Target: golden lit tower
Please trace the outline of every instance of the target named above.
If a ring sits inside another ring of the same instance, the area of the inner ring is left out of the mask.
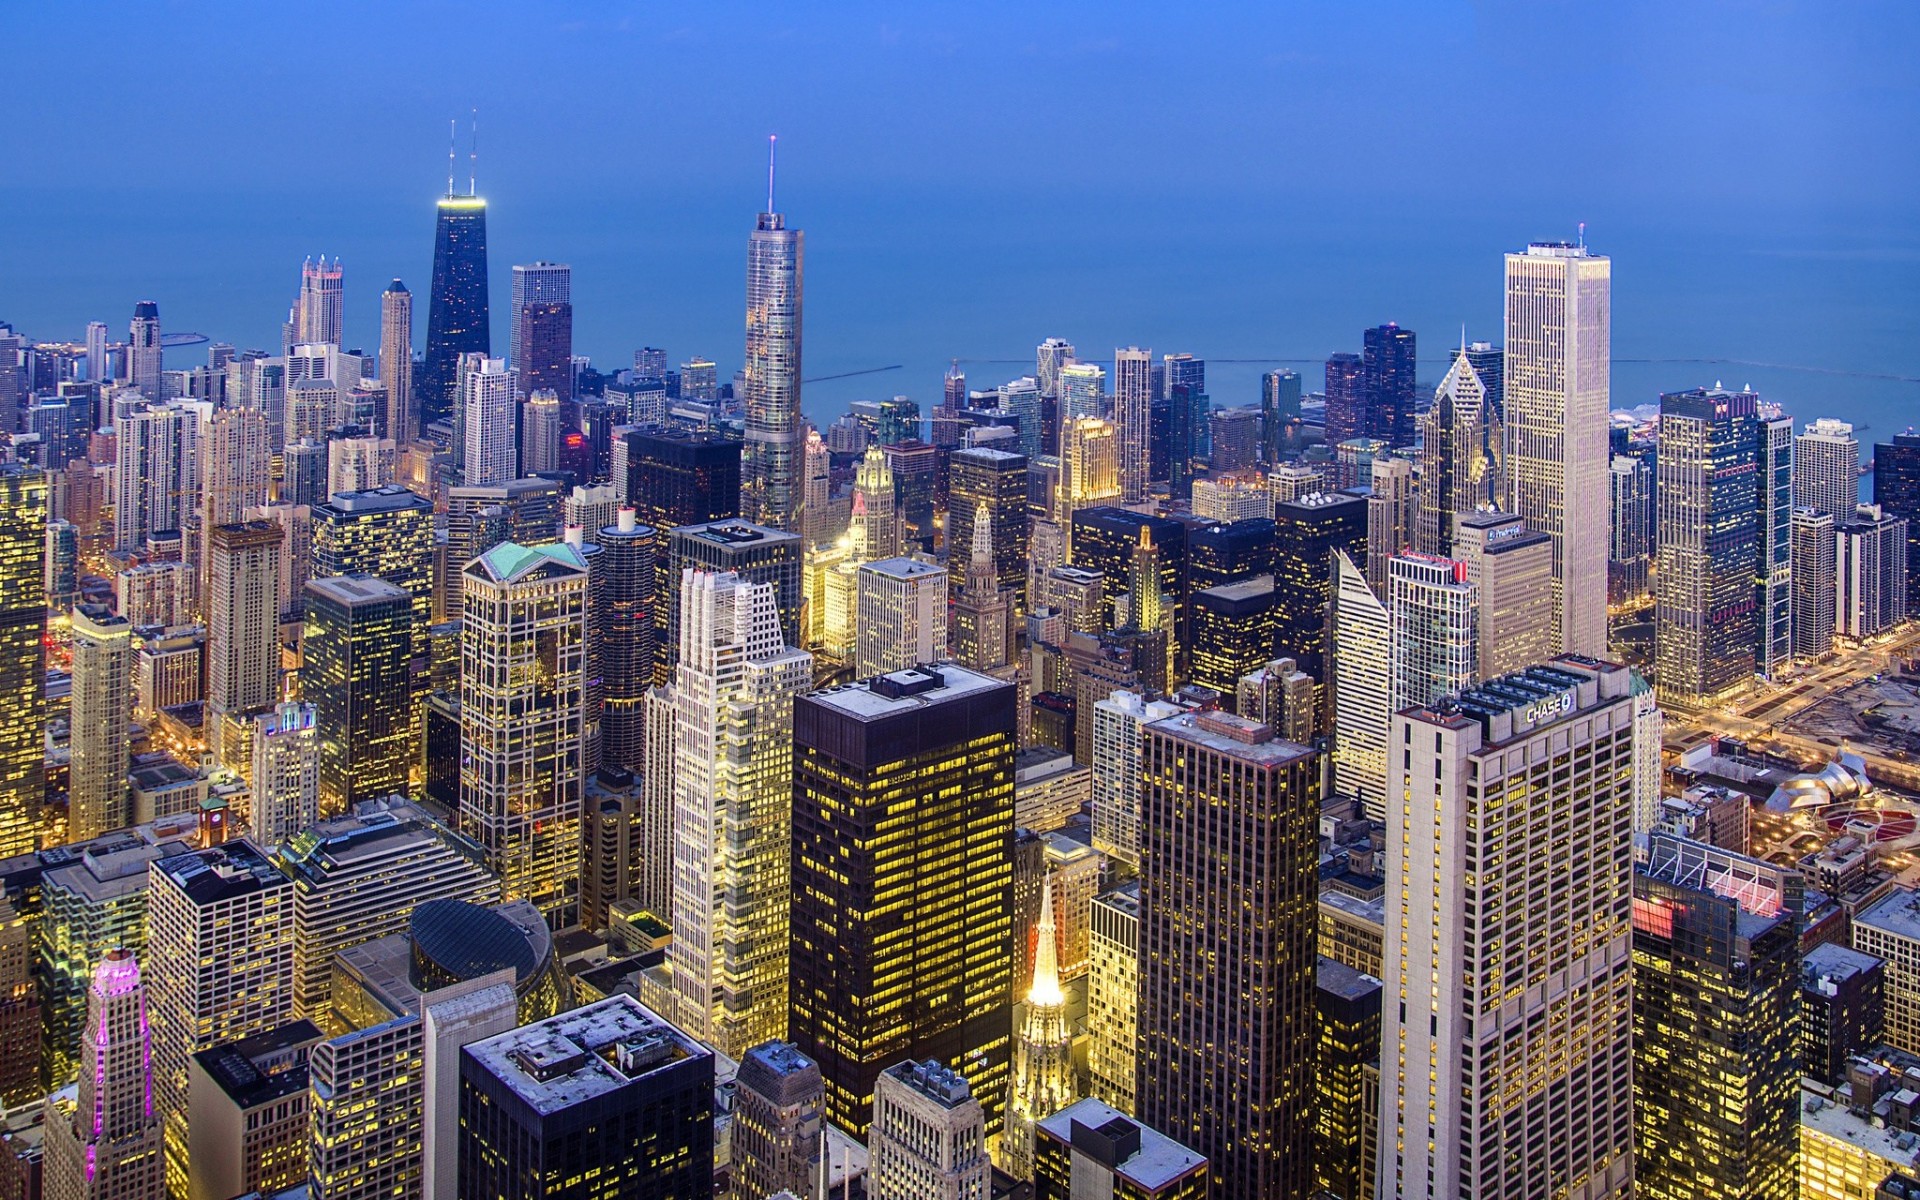
[[[1034,956],[1033,982],[1026,995],[1025,1016],[1014,1042],[1005,1131],[998,1150],[1002,1167],[1017,1179],[1030,1180],[1034,1173],[1035,1123],[1071,1105],[1078,1098],[1072,1056],[1072,1032],[1058,970],[1057,928],[1054,920],[1052,879],[1044,880]]]
[[[0,714],[0,820],[0,857],[28,853],[36,848],[35,824],[45,786],[43,638],[46,628],[45,544],[48,500],[46,477],[36,469],[9,463],[0,467]]]

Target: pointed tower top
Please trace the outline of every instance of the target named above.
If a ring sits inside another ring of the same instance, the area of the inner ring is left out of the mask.
[[[769,134],[768,188],[766,212],[771,213],[775,212],[775,153],[777,141],[777,135]]]
[[[977,501],[975,519],[972,534],[971,558],[972,564],[977,567],[992,567],[992,540],[993,536],[991,512],[985,500]]]
[[[1059,1007],[1064,1005],[1065,998],[1059,982],[1056,939],[1057,935],[1052,903],[1051,874],[1043,880],[1042,904],[1038,922],[1033,981],[1027,996],[1028,1005]]]
[[[455,195],[455,171],[457,124],[457,118],[449,118],[449,139],[448,162],[447,197],[452,199]]]

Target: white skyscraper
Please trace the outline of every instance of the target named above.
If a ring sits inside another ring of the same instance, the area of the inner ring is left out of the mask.
[[[896,506],[892,472],[881,447],[869,447],[856,469],[851,520],[851,529],[854,539],[851,562],[860,563],[892,558],[902,553],[901,533]]]
[[[130,333],[127,354],[129,383],[146,399],[156,403],[165,399],[163,392],[163,351],[157,305],[151,301],[142,301],[137,304],[129,329]]]
[[[1058,365],[1055,371],[1055,387],[1057,395],[1059,419],[1063,425],[1078,417],[1104,417],[1106,373],[1100,366],[1090,363],[1076,363],[1070,359]],[[1041,381],[1044,390],[1046,381],[1044,376]]]
[[[1560,645],[1565,651],[1601,657],[1607,647],[1607,489],[1610,387],[1610,258],[1590,253],[1583,244],[1536,243],[1506,256],[1504,408],[1513,511],[1553,540]]]
[[[1337,794],[1359,798],[1369,818],[1383,821],[1386,807],[1387,739],[1392,711],[1392,623],[1388,611],[1368,583],[1365,574],[1344,550],[1335,553],[1329,670],[1333,708],[1333,784]]]
[[[1435,556],[1411,554],[1391,558],[1388,571],[1388,609],[1391,626],[1391,712],[1429,703],[1464,689],[1478,677],[1478,587],[1468,577],[1466,564]]]
[[[93,321],[88,323],[86,330],[86,381],[104,385],[107,366],[107,325],[103,322]]]
[[[1126,347],[1115,350],[1113,418],[1121,439],[1120,480],[1123,503],[1136,503],[1145,496],[1150,466],[1150,410],[1154,396],[1152,351],[1137,347]]]
[[[668,693],[673,733],[673,825],[672,942],[667,957],[682,1028],[736,1059],[749,1048],[786,1034],[788,867],[792,798],[793,698],[811,685],[812,657],[783,643],[774,584],[751,584],[732,572],[714,573],[688,569],[681,576],[680,658]]]
[[[1821,418],[1811,423],[1794,439],[1793,462],[1793,506],[1832,514],[1838,523],[1851,519],[1859,496],[1859,446],[1851,424],[1830,418]]]
[[[323,253],[317,264],[310,259],[303,261],[300,290],[296,304],[296,339],[302,343],[329,343],[338,345],[343,343],[343,270],[338,257],[330,264]]]
[[[183,454],[183,427],[185,415],[178,407],[159,405],[135,405],[124,411],[116,411],[112,420],[116,442],[116,458],[112,473],[114,548],[118,550],[143,550],[148,536],[157,531],[182,529],[188,510],[183,510],[183,500],[193,473]]]
[[[466,486],[489,486],[509,482],[518,476],[515,431],[515,375],[501,358],[487,358],[465,374],[462,383],[464,450],[464,482]]]
[[[864,678],[946,658],[949,573],[941,566],[914,558],[896,557],[862,564],[857,572],[855,677]]]
[[[129,620],[103,606],[81,604],[73,610],[71,622],[73,660],[70,708],[70,769],[68,839],[76,843],[131,824],[128,800],[129,725],[133,688],[133,650]]]
[[[327,496],[351,492],[369,491],[394,483],[398,457],[397,449],[390,439],[372,437],[335,438],[327,443],[328,461]]]
[[[298,833],[313,826],[319,819],[319,746],[312,703],[286,701],[255,719],[250,780],[251,828],[254,839],[268,849],[282,845]]]
[[[1092,826],[1093,845],[1102,853],[1137,867],[1139,859],[1143,729],[1148,724],[1177,715],[1181,707],[1163,700],[1150,701],[1131,691],[1117,690],[1093,705]]]
[[[1473,690],[1462,699],[1396,713],[1390,735],[1394,804],[1387,823],[1388,908],[1404,915],[1389,926],[1384,955],[1384,994],[1378,1172],[1379,1195],[1405,1197],[1607,1198],[1630,1194],[1633,1168],[1631,833],[1635,787],[1636,706],[1630,669],[1565,656]]]
[[[401,280],[395,278],[381,296],[381,337],[379,353],[379,370],[386,397],[385,418],[377,432],[401,446],[411,445],[415,430],[412,351],[412,296]]]

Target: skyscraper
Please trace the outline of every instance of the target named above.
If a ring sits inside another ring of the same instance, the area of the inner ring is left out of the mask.
[[[1041,908],[1037,924],[1032,984],[1025,995],[1025,1017],[1014,1040],[1009,1094],[999,1156],[1004,1169],[1017,1179],[1030,1180],[1034,1173],[1034,1143],[1037,1122],[1063,1109],[1078,1099],[1072,1055],[1072,1034],[1058,968],[1058,931],[1054,916],[1052,879],[1043,880]]]
[[[312,703],[285,700],[254,719],[250,780],[250,826],[254,839],[265,847],[279,847],[319,819],[319,756]]]
[[[115,1200],[164,1195],[163,1125],[154,1105],[152,1044],[145,990],[134,954],[123,947],[109,952],[96,968],[88,993],[78,1097],[71,1113],[49,1107],[45,1147],[45,1195],[51,1200]]]
[[[638,523],[633,508],[620,508],[615,523],[599,531],[600,552],[591,569],[602,576],[601,611],[593,615],[599,633],[603,707],[603,762],[637,770],[643,763],[646,716],[646,694],[653,685],[657,659],[658,559],[662,539],[656,528]]]
[[[680,526],[737,518],[740,513],[742,443],[706,433],[656,430],[634,430],[625,434],[627,478],[613,480],[635,507],[640,523],[662,530]]]
[[[994,524],[990,510],[983,500],[976,505],[967,570],[954,601],[952,639],[955,658],[962,666],[984,673],[1002,672],[1011,667],[1015,652],[1015,620],[1010,589],[1003,587],[995,571],[993,551]]]
[[[1386,997],[1406,993],[1405,1010],[1390,1000],[1383,1021],[1378,1190],[1402,1197],[1627,1195],[1632,1176],[1630,888],[1635,739],[1630,669],[1565,655],[1440,702],[1395,714],[1389,742],[1393,791],[1407,798],[1388,822],[1386,875],[1398,876],[1406,924],[1387,938],[1383,984]],[[1530,899],[1550,888],[1552,905]]]
[[[318,752],[318,784],[322,810],[336,814],[363,800],[407,793],[414,755],[412,661],[413,626],[412,597],[405,589],[374,576],[352,575],[314,579],[307,583],[302,692],[313,705]]]
[[[1821,418],[1808,424],[1795,441],[1793,453],[1793,505],[1833,514],[1837,522],[1849,519],[1858,502],[1859,476],[1859,447],[1851,424],[1830,418]]]
[[[1590,253],[1583,244],[1532,243],[1523,251],[1506,255],[1504,418],[1513,511],[1554,540],[1560,646],[1566,651],[1598,656],[1606,651],[1606,509],[1596,501],[1603,494],[1608,461],[1610,382],[1610,258]]]
[[[1873,502],[1888,515],[1904,519],[1908,522],[1907,610],[1910,615],[1920,613],[1920,434],[1910,429],[1906,433],[1895,434],[1890,442],[1877,443],[1874,448]]]
[[[1878,505],[1860,505],[1848,519],[1836,520],[1835,607],[1836,632],[1856,640],[1872,637],[1897,625],[1907,617],[1906,600],[1908,521],[1885,513]]]
[[[1387,565],[1393,555],[1418,549],[1417,533],[1420,520],[1421,489],[1413,460],[1398,456],[1381,456],[1374,459],[1370,468],[1370,493],[1367,497],[1368,541],[1367,571],[1370,583],[1379,591],[1386,591]]]
[[[125,618],[100,605],[81,605],[72,610],[72,688],[70,706],[71,759],[67,834],[70,841],[79,842],[131,824],[128,797],[129,730],[133,652],[130,623]]]
[[[519,471],[526,475],[558,473],[562,468],[562,453],[565,424],[564,411],[560,397],[550,389],[541,389],[530,394],[520,409],[521,419]]]
[[[990,1180],[986,1123],[982,1106],[964,1075],[931,1059],[901,1062],[882,1072],[876,1080],[869,1142],[870,1162],[867,1193],[871,1200],[965,1200],[986,1195]]]
[[[747,582],[775,584],[783,645],[801,645],[802,548],[798,534],[785,533],[737,520],[674,527],[668,530],[665,578],[676,581],[687,566],[711,572],[734,572]],[[680,592],[673,586],[668,596],[662,598],[667,617],[661,662],[669,668],[678,657]]]
[[[424,359],[418,381],[418,425],[423,428],[434,421],[451,419],[462,387],[460,363],[463,354],[476,353],[485,356],[491,353],[489,314],[485,201],[475,195],[455,196],[450,175],[448,195],[438,201],[434,258]]]
[[[1797,659],[1808,660],[1820,657],[1830,652],[1836,623],[1836,540],[1834,516],[1809,508],[1795,508],[1791,517],[1792,633],[1792,652]]]
[[[943,567],[917,559],[896,557],[861,564],[857,572],[857,598],[855,675],[861,677],[886,673],[946,657],[949,577]]]
[[[785,1041],[773,1041],[751,1049],[741,1058],[736,1080],[734,1119],[731,1135],[732,1169],[736,1196],[770,1196],[784,1189],[796,1197],[813,1195],[815,1179],[829,1167],[824,1158],[824,1092],[818,1065]]]
[[[1611,605],[1635,604],[1648,595],[1654,542],[1653,477],[1651,466],[1643,458],[1616,454],[1611,460],[1609,474],[1609,511],[1608,598]]]
[[[1319,493],[1275,505],[1275,580],[1280,603],[1276,653],[1295,658],[1303,671],[1323,679],[1328,604],[1334,587],[1334,551],[1343,550],[1362,563],[1366,553],[1367,516],[1365,499],[1349,493]]]
[[[1363,435],[1366,430],[1364,369],[1361,356],[1346,352],[1339,352],[1329,356],[1325,363],[1324,412],[1325,440],[1329,446]]]
[[[773,175],[770,143],[768,203],[749,239],[746,290],[746,337],[741,400],[746,413],[746,438],[742,461],[740,513],[749,520],[778,530],[797,531],[800,501],[802,313],[805,238],[801,230],[787,228],[784,215],[774,210]]]
[[[900,522],[896,511],[893,478],[886,456],[879,446],[870,446],[856,468],[850,528],[853,538],[853,560],[861,563],[896,557],[902,550]]]
[[[1432,407],[1418,419],[1421,430],[1419,509],[1414,547],[1425,554],[1451,556],[1455,522],[1479,508],[1505,499],[1503,433],[1487,397],[1487,390],[1464,351],[1459,351],[1436,393]]]
[[[127,353],[127,377],[131,385],[148,401],[158,403],[166,398],[163,393],[163,353],[157,304],[151,300],[137,303],[130,325]]]
[[[184,413],[176,407],[163,405],[138,405],[112,416],[116,453],[112,474],[113,524],[112,547],[122,551],[143,550],[149,534],[182,528],[186,516],[191,513],[191,483],[194,465],[185,451]]]
[[[1134,503],[1145,497],[1149,471],[1149,410],[1156,393],[1153,383],[1153,364],[1151,350],[1126,346],[1115,350],[1113,409],[1113,422],[1120,442],[1119,479],[1122,503]]]
[[[1555,634],[1552,601],[1552,554],[1550,538],[1528,529],[1521,517],[1490,511],[1461,518],[1456,525],[1453,556],[1465,565],[1465,578],[1477,588],[1478,679],[1492,679],[1554,657]]]
[[[458,827],[484,847],[487,867],[503,880],[505,899],[532,901],[555,928],[572,922],[578,901],[584,721],[587,568],[576,550],[563,544],[526,547],[508,541],[468,563],[463,570],[460,690],[461,740]]]
[[[1014,687],[950,664],[911,669],[802,696],[795,702],[794,737],[790,1038],[822,1067],[830,1120],[860,1137],[867,1132],[879,1072],[904,1058],[932,1058],[966,1074],[996,1131],[1007,1088],[1011,1025]],[[884,996],[886,1005],[849,1005],[847,996]],[[887,818],[903,804],[911,805],[911,822]]]
[[[412,297],[402,281],[396,277],[381,296],[381,337],[378,360],[380,377],[385,389],[385,400],[375,432],[401,448],[410,445],[417,434],[416,400],[414,395],[412,349],[413,307]]]
[[[214,527],[208,538],[207,724],[217,757],[237,768],[249,755],[240,726],[279,698],[279,572],[284,530],[274,522],[256,520]]]
[[[1390,449],[1414,445],[1416,337],[1413,331],[1389,323],[1364,331],[1362,361],[1366,419],[1363,435],[1386,441]]]
[[[1146,727],[1142,818],[1138,1107],[1141,1122],[1173,1133],[1208,1157],[1219,1194],[1263,1200],[1306,1195],[1310,1185],[1314,1064],[1313,1012],[1317,875],[1318,764],[1314,750],[1272,738],[1271,727],[1221,712],[1182,713]]]
[[[1663,703],[1693,705],[1713,702],[1752,679],[1758,641],[1754,582],[1758,572],[1760,500],[1759,424],[1754,394],[1698,389],[1662,395],[1658,457],[1658,563],[1655,623],[1659,694]]]
[[[811,684],[812,656],[783,642],[774,585],[689,569],[678,580],[681,595],[680,656],[665,702],[671,706],[674,788],[672,923],[675,936],[667,955],[680,1026],[735,1060],[749,1048],[786,1034],[790,824],[793,789],[793,699]]]
[[[1298,422],[1300,416],[1301,386],[1299,374],[1291,370],[1282,369],[1263,373],[1261,380],[1261,397],[1262,463],[1271,466],[1278,465],[1287,436],[1288,427]]]
[[[485,358],[465,374],[462,381],[463,425],[465,448],[463,459],[463,483],[470,487],[499,485],[519,477],[515,431],[516,374],[499,358]]]
[[[1096,364],[1064,361],[1057,367],[1058,415],[1062,426],[1080,417],[1101,417],[1105,415],[1106,391],[1106,371]]]
[[[517,373],[521,392],[530,396],[541,390],[551,390],[563,403],[573,399],[571,273],[568,265],[542,262],[512,267],[509,362]]]
[[[154,861],[150,867],[146,976],[150,1000],[154,1106],[165,1122],[167,1196],[185,1200],[188,1180],[188,1067],[194,1053],[278,1028],[290,1015],[292,954],[292,884],[253,843],[242,840]]]
[[[1634,872],[1632,895],[1634,1098],[1634,1194],[1656,1200],[1797,1200],[1799,1189],[1799,1094],[1801,1071],[1794,1042],[1800,983],[1798,927],[1804,884],[1797,873],[1763,861],[1658,832],[1651,835],[1647,861]]]
[[[1791,661],[1791,562],[1793,427],[1790,418],[1780,417],[1756,421],[1757,505],[1757,535],[1755,584],[1756,633],[1755,672],[1765,679],[1777,679]]]
[[[1388,607],[1391,625],[1391,712],[1429,703],[1469,687],[1479,675],[1478,615],[1481,599],[1477,585],[1468,577],[1467,564],[1450,559],[1411,554],[1395,557],[1390,561]]]
[[[317,264],[309,258],[302,263],[300,290],[296,304],[295,334],[297,343],[343,345],[343,269],[338,257],[329,265],[324,253]]]
[[[1178,714],[1179,707],[1164,700],[1149,700],[1132,691],[1116,691],[1092,704],[1092,712],[1076,719],[1091,721],[1093,795],[1091,807],[1091,826],[1094,846],[1099,851],[1133,867],[1138,866],[1140,850],[1140,810],[1143,734],[1144,726]]]
[[[1384,819],[1387,772],[1387,741],[1393,709],[1393,622],[1389,611],[1347,551],[1334,553],[1330,619],[1331,642],[1326,683],[1331,704],[1333,787],[1337,794],[1359,798],[1370,819]]]

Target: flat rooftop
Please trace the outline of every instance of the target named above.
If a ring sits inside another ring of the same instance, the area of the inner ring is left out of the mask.
[[[945,576],[949,573],[945,567],[906,556],[900,556],[861,564],[860,570],[906,579],[935,575]]]
[[[1271,727],[1234,715],[1221,712],[1184,712],[1145,726],[1148,730],[1195,744],[1246,761],[1269,767],[1277,766],[1310,757],[1315,753],[1311,748],[1272,736]]]
[[[808,699],[862,721],[874,720],[1007,686],[1004,682],[951,663],[941,663],[912,667],[878,676],[809,693]]]
[[[245,896],[273,887],[290,885],[290,880],[252,843],[241,840],[157,861],[153,869],[166,876],[196,904],[204,905]]]
[[[1901,937],[1920,940],[1920,890],[1908,888],[1897,888],[1853,918],[1854,925],[1862,925]]]
[[[1323,956],[1317,959],[1316,974],[1316,985],[1319,990],[1347,1000],[1360,1000],[1380,992],[1383,985],[1381,980],[1336,960]]]
[[[1207,1163],[1204,1155],[1145,1125],[1133,1120],[1101,1101],[1088,1097],[1038,1122],[1038,1127],[1063,1144],[1074,1145],[1074,1123],[1093,1130],[1105,1129],[1117,1121],[1138,1128],[1139,1149],[1115,1165],[1113,1173],[1141,1188],[1158,1191]]]
[[[620,1089],[632,1082],[686,1060],[713,1057],[711,1052],[629,996],[618,995],[467,1046],[463,1052],[542,1115],[559,1112]]]
[[[1821,943],[1805,953],[1802,960],[1801,973],[1803,982],[1826,981],[1837,983],[1846,981],[1884,965],[1882,959],[1844,946],[1831,943]]]

